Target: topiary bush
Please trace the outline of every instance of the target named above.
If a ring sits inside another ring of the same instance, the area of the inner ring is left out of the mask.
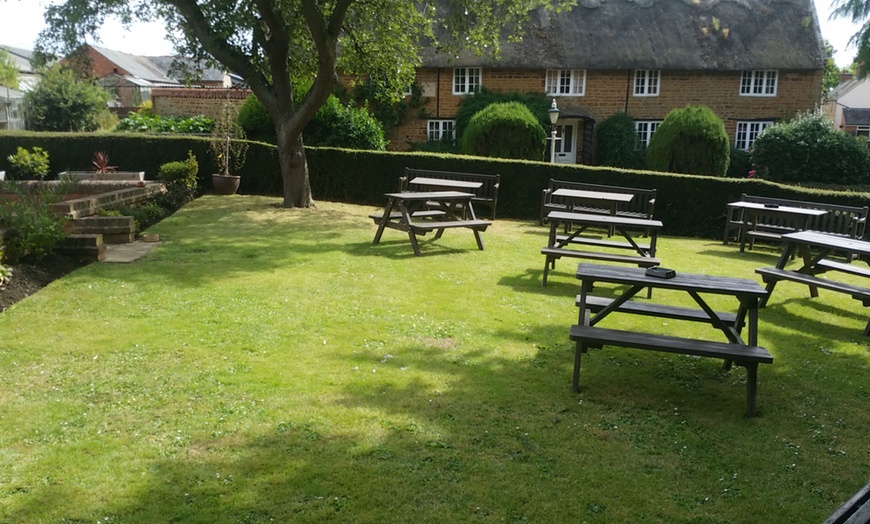
[[[550,106],[551,98],[539,93],[530,93],[491,91],[482,87],[480,91],[471,95],[462,97],[456,114],[454,132],[456,139],[460,141],[472,117],[480,111],[494,103],[519,102],[529,109],[546,132],[550,124],[548,113]]]
[[[686,107],[672,110],[653,134],[646,152],[647,168],[651,170],[678,173],[717,176],[723,176],[727,173],[730,157],[730,143],[722,121],[708,107],[687,105]]]
[[[519,102],[494,103],[481,110],[471,118],[460,142],[460,151],[466,154],[488,157],[541,160],[546,144],[546,132],[532,113],[526,106]]]
[[[645,164],[643,151],[638,149],[638,139],[634,121],[627,113],[620,111],[603,120],[598,126],[596,136],[596,160],[599,165],[626,168],[643,169]]]
[[[199,169],[198,161],[192,151],[188,151],[188,158],[183,161],[175,161],[162,164],[158,172],[158,180],[164,183],[167,189],[167,194],[162,196],[166,201],[167,207],[177,207],[193,199],[197,186],[197,180]]]
[[[758,177],[772,181],[794,183],[810,182],[836,184],[866,184],[870,179],[870,157],[865,142],[849,134],[834,128],[830,120],[819,111],[810,111],[799,115],[790,121],[769,126],[754,142],[751,155]]]
[[[265,108],[256,96],[251,93],[239,108],[237,120],[239,124],[244,130],[249,139],[274,144],[277,142],[275,128],[271,118]]]

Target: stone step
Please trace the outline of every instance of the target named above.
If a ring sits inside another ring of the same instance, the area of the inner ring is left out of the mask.
[[[104,242],[102,234],[74,234],[68,236],[56,246],[55,251],[61,254],[82,260],[93,261],[101,261],[105,259],[106,255],[106,245]]]
[[[110,244],[129,243],[134,241],[136,232],[135,222],[132,216],[92,216],[75,219],[68,221],[65,226],[67,233],[75,235],[86,234],[102,234],[104,242]]]

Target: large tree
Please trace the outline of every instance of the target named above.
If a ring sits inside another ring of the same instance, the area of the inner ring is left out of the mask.
[[[285,207],[307,207],[313,204],[301,131],[325,101],[337,83],[337,72],[371,77],[396,94],[413,82],[415,68],[420,65],[418,46],[423,43],[451,48],[454,42],[497,54],[502,35],[517,35],[530,10],[537,8],[557,9],[577,1],[523,0],[443,0],[439,2],[418,2],[407,0],[69,0],[46,8],[47,27],[41,36],[42,52],[67,53],[96,32],[107,16],[114,15],[126,22],[164,17],[179,53],[196,58],[211,58],[244,78],[271,117],[276,131]],[[293,97],[293,84],[312,81],[311,87],[299,101]]]
[[[833,0],[832,5],[833,9],[831,17],[847,18],[851,19],[854,23],[861,25],[859,31],[852,36],[849,42],[851,45],[855,46],[858,51],[854,62],[860,66],[856,68],[855,74],[859,78],[865,78],[870,72],[870,0]]]

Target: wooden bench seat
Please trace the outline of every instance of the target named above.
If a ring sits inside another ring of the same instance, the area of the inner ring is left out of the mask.
[[[870,483],[868,483],[832,514],[823,524],[858,524],[870,522]]]
[[[762,276],[763,281],[767,284],[768,297],[770,295],[776,282],[783,280],[788,280],[807,285],[811,287],[816,287],[850,295],[853,299],[861,300],[864,306],[870,306],[870,289],[846,283],[834,281],[795,271],[780,269],[773,267],[766,267],[764,268],[756,268],[755,272]],[[766,303],[766,297],[761,304],[763,307]]]
[[[491,225],[491,221],[481,220],[463,220],[459,221],[427,222],[414,222],[411,228],[416,231],[423,232],[450,228],[463,227],[481,231],[485,231],[488,226]]]
[[[584,237],[576,237],[570,241],[577,244],[619,249],[630,249],[635,250],[639,247],[648,251],[651,247],[648,245],[642,245],[640,244],[636,247],[628,242]],[[562,244],[570,237],[567,235],[557,235],[556,237],[557,243]]]
[[[853,264],[837,262],[829,259],[823,259],[816,262],[816,267],[821,267],[825,269],[838,271],[859,276],[870,278],[870,268],[858,266]]]
[[[743,346],[735,344],[644,333],[639,333],[581,325],[573,325],[570,330],[569,338],[577,343],[572,384],[574,392],[579,391],[579,375],[582,349],[581,344],[585,347],[601,347],[608,345],[722,359],[746,368],[747,374],[746,414],[750,417],[755,415],[757,380],[757,366],[761,363],[773,363],[773,357],[765,348],[756,346]]]
[[[615,311],[632,313],[642,315],[674,319],[679,320],[712,322],[704,312],[696,308],[676,306],[634,301],[629,300],[620,305]],[[612,304],[612,299],[594,296],[587,296],[586,305],[594,314]],[[728,326],[735,327],[737,320],[737,314],[717,312],[717,316]],[[575,302],[579,306],[581,297],[577,294]]]
[[[442,217],[447,213],[443,211],[431,209],[433,210],[423,210],[412,213],[412,218],[425,218]],[[383,213],[376,213],[368,215],[377,225],[383,218]],[[390,219],[401,219],[401,212],[390,212]]]
[[[660,265],[660,259],[653,257],[643,257],[636,255],[626,255],[600,252],[582,251],[570,249],[543,247],[540,253],[546,256],[544,272],[542,278],[542,285],[546,286],[547,278],[549,270],[555,268],[555,261],[563,256],[567,257],[582,258],[599,261],[623,263],[634,264],[640,267],[649,267]]]

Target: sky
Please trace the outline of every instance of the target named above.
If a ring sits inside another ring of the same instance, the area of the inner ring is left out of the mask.
[[[0,44],[29,49],[33,49],[38,34],[44,26],[42,15],[46,5],[53,4],[53,0],[0,0],[0,25],[3,29],[0,33]],[[129,30],[125,30],[119,22],[111,22],[106,24],[99,34],[100,41],[90,42],[113,50],[146,56],[172,55],[172,45],[165,39],[166,31],[164,25],[159,22],[137,24]],[[849,65],[854,57],[856,51],[848,45],[849,38],[858,30],[858,26],[845,19],[828,20],[831,0],[814,0],[815,2],[823,37],[833,45],[836,51],[835,60],[838,66],[845,67]]]

